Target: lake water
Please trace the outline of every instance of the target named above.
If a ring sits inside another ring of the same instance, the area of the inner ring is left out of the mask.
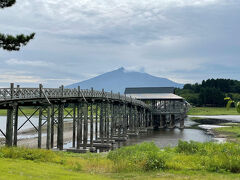
[[[191,115],[188,117],[197,117],[201,118],[216,119],[220,119],[227,120],[231,122],[240,122],[240,115],[222,115],[212,116],[198,115]]]
[[[125,143],[124,141],[123,145],[131,145],[144,142],[154,142],[158,147],[175,146],[176,146],[179,140],[187,141],[194,140],[192,141],[202,142],[206,142],[211,141],[213,140],[211,135],[206,134],[205,131],[198,129],[190,129],[192,128],[188,128],[195,124],[187,118],[185,122],[186,129],[181,129],[177,128],[173,129],[162,129],[145,134],[139,135],[140,136],[130,137]],[[0,129],[2,129],[4,133],[5,132],[6,124],[6,117],[4,116],[0,116]],[[33,127],[30,122],[27,122],[23,128],[20,130],[23,131]],[[38,117],[33,117],[31,120],[33,124],[37,127],[38,125]],[[26,121],[26,117],[19,117],[19,126]],[[35,137],[38,134],[28,135],[21,135],[19,138]],[[65,144],[64,148],[67,148],[72,147],[72,142],[69,142]],[[2,136],[1,134],[0,137]]]

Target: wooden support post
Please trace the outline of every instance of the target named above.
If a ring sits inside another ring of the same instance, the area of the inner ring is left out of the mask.
[[[84,106],[84,131],[83,136],[84,134],[83,139],[83,149],[86,149],[88,140],[88,105],[85,101]]]
[[[72,147],[75,148],[76,140],[76,104],[73,104],[73,130],[72,143]]]
[[[107,103],[106,106],[107,106],[106,109],[106,133],[107,139],[107,143],[109,143],[109,134],[110,136],[109,131],[109,103]]]
[[[64,141],[63,137],[64,125],[64,104],[62,103],[58,105],[58,146],[59,150],[63,150]]]
[[[55,112],[54,105],[52,105],[51,108],[51,148],[55,147],[54,146],[54,131],[55,119],[54,115],[55,117]]]
[[[46,139],[47,137],[46,142],[46,148],[49,149],[50,149],[50,140],[51,136],[50,138],[51,133],[50,135],[51,131],[50,117],[51,113],[51,108],[49,105],[47,108],[47,135]]]
[[[101,143],[105,142],[103,140],[103,102],[101,102],[100,113],[100,133]]]
[[[152,111],[150,114],[150,119],[151,125],[153,128],[154,124],[154,121]]]
[[[11,147],[13,143],[12,140],[13,142],[13,109],[8,109],[7,112],[7,116],[6,131],[6,146]]]
[[[80,145],[82,144],[82,110],[81,103],[78,103],[77,108],[77,149],[80,149]]]
[[[104,104],[104,114],[103,118],[104,116],[103,127],[103,135],[105,139],[106,137],[107,132],[106,134],[107,129],[107,125],[106,127],[107,122],[106,124],[107,118],[107,108],[106,110],[107,106],[107,102],[104,102],[103,106]]]
[[[122,109],[121,111],[121,106],[119,102],[118,115],[118,137],[120,140],[121,129],[121,125],[122,115],[122,111],[121,113]]]
[[[103,113],[103,101],[101,102],[100,113],[100,133],[101,143],[103,143],[104,142],[103,137],[103,120],[104,122]],[[104,95],[104,88],[102,91],[102,98]]]
[[[93,146],[93,102],[91,102],[90,109],[90,147],[92,150]]]
[[[14,116],[15,114],[14,119],[14,140],[13,145],[16,146],[17,146],[17,141],[18,127],[18,110],[19,108],[17,104],[14,108]]]
[[[111,111],[110,109],[111,113],[111,133],[110,137],[112,140],[114,133],[114,128],[115,120],[114,107],[113,103],[111,103],[110,107],[111,105]]]
[[[175,126],[175,114],[172,114],[171,117],[171,125],[173,129]]]
[[[38,129],[38,148],[41,149],[42,141],[42,119],[43,109],[41,105],[39,108],[39,114]]]
[[[183,129],[184,129],[184,115],[180,115],[180,119],[181,117],[180,122],[180,128]]]
[[[95,106],[96,110],[95,108],[95,140],[99,139],[98,138],[98,103],[96,103]]]
[[[133,116],[132,112],[133,114],[132,109],[132,105],[130,105],[129,112],[129,129],[131,133],[133,130]]]
[[[125,98],[123,108],[123,112],[124,110],[123,115],[123,134],[126,135],[127,131],[127,114],[126,99],[126,95],[125,93]]]
[[[134,112],[134,129],[137,134],[138,132],[138,117],[137,108],[135,105]]]

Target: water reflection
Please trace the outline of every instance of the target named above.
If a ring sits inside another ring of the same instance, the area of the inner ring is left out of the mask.
[[[205,134],[205,132],[201,130],[195,129],[185,129],[181,130],[181,129],[176,128],[174,129],[162,129],[155,131],[146,135],[141,135],[127,139],[129,140],[125,142],[124,141],[123,145],[131,145],[140,143],[145,142],[153,142],[159,147],[165,147],[170,146],[172,147],[177,145],[179,140],[187,141],[194,140],[192,141],[203,142],[207,142],[212,140],[212,136],[210,135]]]

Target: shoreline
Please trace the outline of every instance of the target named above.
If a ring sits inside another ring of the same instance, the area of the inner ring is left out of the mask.
[[[38,139],[36,130],[34,128],[30,128],[18,133],[18,140],[17,145],[20,147],[37,148],[38,146]],[[72,122],[71,122],[67,121],[69,122],[64,122],[64,144],[72,140]],[[46,126],[45,124],[42,128],[42,149],[46,149]],[[57,134],[55,133],[54,136],[54,148],[57,144]],[[5,140],[6,139],[2,138],[0,140],[0,146],[2,146],[5,144]],[[19,140],[19,136],[22,136],[20,135],[26,136],[30,136],[30,138],[20,138]],[[55,126],[54,130],[55,131],[53,132],[57,132],[57,128]]]
[[[209,116],[199,115],[193,116],[195,115],[190,115],[188,116],[190,120],[195,122],[198,123],[197,127],[203,130],[208,134],[213,136],[213,139],[220,143],[229,142],[233,142],[237,143],[239,141],[237,140],[238,136],[236,134],[227,132],[222,128],[227,128],[232,127],[239,126],[240,123],[240,115],[219,115],[219,117],[217,119],[216,116],[211,116],[214,118],[209,118]],[[222,119],[225,117],[234,117],[239,118],[239,120],[233,119],[232,118],[226,119]],[[220,128],[223,129],[223,130],[219,131],[216,129]]]

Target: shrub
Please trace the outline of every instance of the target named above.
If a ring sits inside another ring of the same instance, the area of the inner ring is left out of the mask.
[[[153,143],[141,143],[143,144],[138,144],[133,146],[123,147],[119,149],[112,151],[108,154],[107,158],[113,161],[116,169],[116,171],[138,171],[143,170],[148,171],[153,170],[162,169],[166,168],[166,162],[168,158],[168,154],[163,151],[162,151]]]
[[[0,150],[1,157],[6,158],[21,159],[38,161],[45,162],[55,162],[59,163],[61,162],[61,158],[55,153],[53,151],[40,149],[33,149],[21,147],[11,147],[13,148],[2,147]]]

